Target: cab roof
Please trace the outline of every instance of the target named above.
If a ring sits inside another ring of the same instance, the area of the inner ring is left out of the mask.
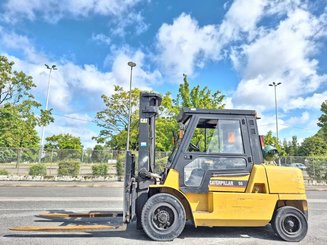
[[[255,110],[251,110],[231,109],[209,109],[189,108],[182,108],[177,118],[177,121],[183,123],[190,117],[193,115],[200,115],[198,114],[205,115],[237,115],[252,116],[256,117],[257,114]]]

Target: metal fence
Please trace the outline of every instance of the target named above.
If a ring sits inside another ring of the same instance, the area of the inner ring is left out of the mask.
[[[106,163],[114,165],[124,162],[125,156],[125,151],[111,150],[112,149],[96,150],[89,149],[83,150],[74,150],[66,149],[58,150],[53,149],[49,150],[45,150],[42,155],[41,162],[54,165],[61,161],[70,160],[78,160],[82,163],[86,164],[99,163]],[[289,167],[296,167],[301,169],[305,178],[318,181],[327,181],[327,157],[294,156],[289,156],[285,157],[281,157],[274,162],[278,165]],[[14,148],[0,148],[0,166],[8,165],[16,165],[16,167],[23,164],[28,165],[32,163],[37,163],[39,160],[40,149]],[[156,151],[156,171],[161,171],[165,167],[170,152],[162,152]],[[135,152],[134,153],[137,157],[139,153]]]
[[[112,150],[111,149],[97,150],[88,149],[84,150],[60,149],[61,150],[53,149],[48,150],[44,150],[41,155],[41,162],[46,163],[55,163],[67,160],[78,160],[82,163],[116,163],[116,161],[120,159],[124,159],[126,151]],[[20,148],[16,148],[0,147],[0,164],[7,163],[22,163],[26,164],[39,162],[40,149]],[[162,160],[162,158],[167,158],[170,153],[166,152],[156,152],[156,159]],[[138,155],[136,151],[132,152],[137,156]]]

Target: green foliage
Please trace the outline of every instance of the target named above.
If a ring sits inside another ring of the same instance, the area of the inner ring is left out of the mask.
[[[181,107],[206,108],[214,108],[219,109],[225,107],[222,103],[224,96],[220,91],[213,92],[206,87],[202,88],[198,85],[191,89],[186,75],[184,75],[184,79],[179,88],[179,92],[176,99],[172,99],[170,93],[166,93],[162,98],[162,103],[159,109],[159,116],[156,123],[156,149],[159,151],[171,151],[173,147],[172,141],[173,135],[179,128],[176,119]],[[103,143],[110,148],[116,150],[121,150],[126,149],[127,130],[128,120],[129,91],[124,91],[122,87],[116,86],[114,94],[110,97],[103,95],[102,97],[105,105],[105,109],[97,113],[96,118],[98,126],[102,128],[99,135],[96,139],[99,143]],[[131,129],[130,148],[133,150],[137,149],[138,145],[137,139],[138,135],[138,126],[139,116],[138,107],[140,90],[134,89],[132,92],[132,104],[133,112],[131,118]]]
[[[30,90],[34,87],[36,87],[32,80],[32,76],[27,76],[24,72],[13,71],[14,62],[10,62],[6,56],[0,56],[0,105],[5,104],[3,103],[9,102],[15,104],[17,104],[23,100],[35,98],[31,95]]]
[[[322,130],[321,129],[318,133],[311,137],[306,138],[302,143],[301,147],[299,149],[299,155],[306,156],[326,156],[327,154],[327,142],[324,137]]]
[[[190,88],[189,83],[187,79],[187,75],[183,73],[183,82],[184,83],[180,84],[179,91],[179,93],[176,100],[176,105],[183,107],[192,108],[197,108],[216,109],[220,109],[224,108],[224,104],[222,104],[224,97],[219,90],[212,92],[206,85],[205,87],[201,89],[199,84],[191,89]]]
[[[92,162],[102,162],[102,157],[103,159],[102,155],[103,155],[102,153],[104,149],[105,148],[101,145],[98,145],[98,144],[94,146],[91,157]]]
[[[286,155],[291,156],[298,156],[299,154],[299,144],[297,138],[297,136],[292,136],[292,140],[290,141],[288,141],[284,140],[283,144],[283,148],[286,154]]]
[[[178,125],[175,119],[176,118],[158,118],[156,122],[156,150],[159,151],[171,151],[173,148],[173,132],[177,132],[178,130]]]
[[[78,161],[74,161],[70,160],[72,161],[64,161],[59,163],[58,166],[59,166],[58,171],[58,176],[77,176],[79,174],[80,166],[80,162]]]
[[[155,171],[153,172],[159,173],[163,172],[165,167],[167,166],[168,156],[164,156],[166,157],[156,158],[156,162]]]
[[[52,151],[50,150],[58,150],[58,152],[57,156],[59,160],[70,159],[81,159],[83,147],[81,143],[81,141],[79,137],[75,137],[69,134],[60,134],[58,135],[54,135],[50,137],[47,137],[46,140],[45,149],[50,152]]]
[[[8,171],[4,169],[0,169],[0,175],[9,175],[9,172]]]
[[[319,117],[318,122],[318,126],[321,127],[322,130],[324,135],[325,140],[327,141],[327,100],[326,100],[322,103],[321,108],[322,115]]]
[[[124,174],[125,162],[126,157],[125,154],[119,154],[117,158],[116,168],[116,172],[118,177],[118,180],[121,181]]]
[[[114,92],[110,97],[102,94],[102,98],[105,105],[105,110],[101,111],[96,114],[96,119],[98,126],[102,128],[98,137],[95,138],[99,144],[100,143],[109,142],[109,145],[115,147],[111,149],[124,149],[124,145],[126,145],[126,134],[124,135],[125,137],[120,137],[121,133],[126,131],[128,126],[129,97],[129,91],[124,91],[122,87],[116,85]],[[131,93],[132,93],[131,102],[132,108],[137,108],[138,109],[140,89],[133,89]],[[137,131],[138,113],[135,109],[134,110],[131,120],[131,131]],[[132,143],[131,148],[135,148],[136,141],[132,139]]]
[[[96,176],[106,176],[108,172],[108,164],[104,163],[100,163],[92,165],[92,174]]]
[[[265,145],[269,145],[273,146],[277,149],[279,157],[280,156],[285,156],[286,154],[285,150],[283,148],[280,143],[275,136],[272,136],[272,131],[270,131],[265,135],[264,140]]]
[[[6,57],[0,55],[0,137],[0,147],[16,147],[20,148],[24,147],[29,148],[38,147],[39,142],[39,138],[35,129],[36,126],[42,126],[54,121],[51,115],[51,110],[46,111],[44,110],[40,110],[41,104],[36,101],[30,91],[35,87],[31,76],[27,76],[24,72],[13,71],[14,62],[10,62]],[[36,116],[36,114],[41,114],[41,116]]]
[[[45,164],[41,163],[35,163],[37,164],[33,164],[29,169],[29,175],[34,176],[45,176],[47,173],[47,169]]]
[[[310,158],[306,158],[307,172],[310,177],[311,178],[315,180],[322,181],[327,181],[327,158],[325,157],[308,157]]]
[[[17,156],[16,152],[12,149],[4,148],[0,148],[0,163],[8,163],[13,162],[17,160]]]

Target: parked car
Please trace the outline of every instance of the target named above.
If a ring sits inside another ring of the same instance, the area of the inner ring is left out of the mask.
[[[305,170],[308,168],[302,163],[291,163],[287,166],[292,167],[296,167],[302,169],[300,170]]]

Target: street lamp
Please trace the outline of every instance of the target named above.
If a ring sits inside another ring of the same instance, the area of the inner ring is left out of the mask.
[[[269,86],[273,86],[274,88],[275,104],[275,111],[276,125],[276,129],[277,143],[279,139],[278,125],[278,121],[277,108],[277,101],[276,88],[277,86],[283,84],[280,82],[276,83],[274,82],[270,84],[269,85]]]
[[[56,65],[52,65],[51,68],[49,65],[45,64],[46,67],[49,71],[48,81],[47,92],[46,103],[45,110],[48,110],[49,95],[50,87],[51,74],[52,70],[57,70],[57,69]],[[43,154],[44,144],[44,138],[45,130],[45,126],[42,126],[41,142],[41,146],[39,156],[39,162],[41,162],[42,154]]]
[[[128,122],[128,130],[127,141],[127,145],[126,150],[129,151],[130,134],[131,115],[131,101],[132,93],[131,95],[132,83],[132,71],[134,66],[135,68],[136,64],[134,62],[130,61],[129,63],[128,61],[128,66],[132,67],[131,68],[130,73],[130,81],[129,98],[129,105]]]

